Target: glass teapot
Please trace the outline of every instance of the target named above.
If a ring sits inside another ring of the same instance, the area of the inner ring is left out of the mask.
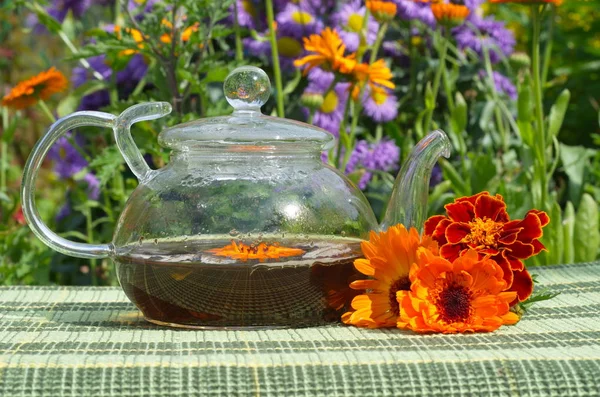
[[[139,104],[129,108],[117,117],[107,113],[87,111],[74,113],[57,121],[35,146],[25,167],[22,190],[23,212],[32,230],[45,244],[62,253],[83,258],[110,258],[114,260],[120,284],[129,298],[140,309],[147,320],[157,324],[195,328],[262,326],[267,327],[309,326],[338,320],[357,292],[348,288],[348,284],[359,277],[352,262],[361,255],[360,243],[369,233],[397,223],[420,228],[425,218],[430,173],[439,156],[450,154],[450,142],[442,131],[432,132],[417,144],[397,178],[383,222],[380,226],[365,196],[343,173],[321,161],[321,152],[332,147],[335,137],[322,129],[296,121],[262,115],[259,108],[268,100],[271,89],[268,76],[256,67],[242,67],[233,71],[224,82],[225,96],[234,109],[231,115],[193,121],[166,129],[159,136],[159,144],[172,150],[170,164],[158,170],[150,169],[132,139],[130,128],[134,122],[159,118],[170,113],[171,106],[164,102]],[[117,145],[130,168],[139,180],[139,185],[128,200],[118,222],[112,242],[108,244],[87,244],[68,240],[51,231],[42,221],[35,206],[33,190],[40,165],[51,146],[68,131],[81,126],[99,126],[113,129]]]

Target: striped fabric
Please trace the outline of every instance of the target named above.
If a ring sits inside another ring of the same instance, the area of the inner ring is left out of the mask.
[[[159,327],[145,322],[135,308],[118,288],[44,287],[8,287],[0,289],[0,396],[183,396],[194,395],[223,396],[424,396],[493,395],[510,396],[600,396],[600,262],[535,269],[541,284],[562,294],[533,308],[517,326],[503,328],[492,334],[446,335],[418,335],[397,330],[367,330],[341,326],[281,330],[209,331],[186,331]]]

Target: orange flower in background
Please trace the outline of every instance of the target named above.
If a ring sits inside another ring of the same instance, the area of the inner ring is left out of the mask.
[[[449,27],[455,27],[461,25],[467,17],[471,11],[464,4],[444,3],[439,2],[439,3],[431,3],[431,9],[436,21],[442,25]]]
[[[6,95],[2,98],[2,105],[15,109],[23,109],[33,105],[40,100],[47,100],[53,94],[64,91],[69,83],[64,75],[52,66],[50,69],[19,83]]]
[[[364,85],[368,84],[373,92],[385,92],[384,88],[394,89],[395,85],[391,80],[393,76],[390,70],[385,63],[384,59],[380,59],[370,65],[365,63],[357,64],[353,72],[355,80],[352,89],[352,97],[356,100],[359,96],[361,90]]]
[[[355,53],[345,57],[345,51],[346,47],[339,35],[337,31],[330,28],[325,28],[320,35],[314,34],[304,38],[304,49],[312,54],[310,54],[293,62],[298,67],[306,66],[304,70],[305,74],[313,68],[319,66],[328,71],[335,71],[346,74],[351,73],[356,64]]]
[[[125,33],[131,36],[134,41],[139,49],[144,49],[144,35],[139,30],[131,28],[124,28]],[[135,54],[140,51],[132,49],[128,49],[120,52],[119,55],[127,56]],[[114,32],[119,40],[122,36],[122,28],[118,25],[114,25]]]
[[[232,240],[230,244],[220,248],[216,248],[206,251],[217,256],[228,257],[234,259],[239,259],[243,261],[255,259],[262,261],[269,259],[277,259],[285,257],[299,256],[306,252],[302,249],[282,247],[277,244],[269,245],[265,243],[261,243],[257,245],[248,245],[241,243],[237,243]]]
[[[412,227],[409,232],[403,225],[391,226],[387,231],[378,233],[371,232],[369,240],[361,243],[361,248],[365,258],[355,260],[354,265],[359,272],[372,278],[368,280],[358,280],[351,283],[350,288],[361,290],[366,289],[367,293],[355,297],[352,301],[353,311],[345,313],[342,317],[342,321],[346,324],[369,328],[390,327],[395,327],[400,313],[400,309],[396,299],[396,292],[410,289],[409,270],[416,261],[418,248],[422,247],[437,253],[437,244],[429,237],[421,238],[417,230]]]
[[[181,33],[181,38],[182,42],[187,42],[190,38],[193,33],[197,32],[199,27],[199,23],[195,23],[195,24],[184,29]],[[170,44],[172,40],[172,35],[168,33],[164,33],[160,38],[160,41],[166,44]],[[162,20],[162,25],[166,27],[168,30],[172,30],[173,26],[171,22],[165,19]]]
[[[564,0],[490,0],[491,3],[512,3],[533,4],[553,4],[557,6],[558,6],[562,5],[563,1]]]
[[[383,1],[367,0],[366,2],[366,6],[374,17],[374,18],[380,22],[384,22],[391,21],[395,16],[397,12],[397,5],[392,2]]]
[[[491,332],[506,324],[515,324],[520,318],[510,311],[509,303],[515,299],[516,292],[503,292],[507,286],[502,269],[495,261],[486,258],[481,259],[475,250],[467,250],[464,255],[451,262],[433,254],[428,250],[421,248],[418,253],[416,262],[410,270],[411,291],[398,291],[397,296],[401,314],[397,324],[399,328],[412,330],[419,333],[430,332],[455,333],[460,332]]]
[[[453,261],[470,249],[474,250],[482,256],[487,256],[496,261],[503,271],[508,290],[517,292],[517,298],[512,304],[526,300],[531,294],[533,290],[533,281],[522,261],[537,254],[546,248],[539,241],[543,234],[542,228],[549,224],[549,218],[545,212],[534,210],[529,211],[523,220],[510,220],[502,196],[498,195],[492,196],[487,192],[483,192],[476,195],[457,199],[452,203],[445,206],[446,216],[441,215],[433,216],[426,221],[424,229],[425,234],[431,236],[440,246],[440,255],[449,261]]]

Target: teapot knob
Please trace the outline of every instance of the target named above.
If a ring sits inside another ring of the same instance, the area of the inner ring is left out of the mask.
[[[224,93],[228,102],[236,111],[240,110],[245,111],[259,111],[262,106],[266,103],[270,95],[271,89],[270,81],[268,76],[262,69],[252,66],[244,66],[234,69],[226,78],[224,84]]]

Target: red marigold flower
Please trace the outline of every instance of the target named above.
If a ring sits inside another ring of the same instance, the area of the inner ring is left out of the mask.
[[[448,260],[453,261],[470,249],[477,251],[481,256],[488,256],[497,262],[504,272],[504,278],[507,284],[507,291],[517,291],[517,297],[512,305],[525,300],[530,296],[533,290],[533,281],[522,261],[537,254],[546,248],[539,240],[543,234],[542,228],[549,224],[549,217],[544,211],[532,210],[527,213],[524,219],[511,221],[506,210],[506,205],[501,195],[492,196],[486,191],[473,196],[460,198],[445,206],[446,215],[433,216],[425,222],[425,234],[430,235],[440,245],[440,255]]]

